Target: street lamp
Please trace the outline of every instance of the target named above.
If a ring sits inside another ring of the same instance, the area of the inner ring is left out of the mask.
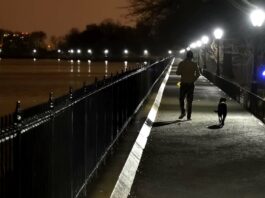
[[[104,53],[106,58],[109,53],[109,50],[107,49],[104,50]]]
[[[128,49],[126,49],[122,52],[126,55],[128,55],[129,52]]]
[[[168,54],[171,55],[172,54],[172,50],[168,50]]]
[[[147,56],[148,54],[148,50],[144,50],[144,55]]]
[[[89,49],[87,51],[88,54],[92,55],[92,51],[93,50]]]
[[[204,66],[203,66],[205,70],[206,68],[206,64],[207,56],[206,47],[209,41],[209,37],[205,35],[204,36],[203,35],[201,39],[203,46],[204,44]]]
[[[261,34],[260,29],[258,29],[256,34],[254,35],[253,46],[253,67],[252,81],[251,86],[251,90],[253,93],[257,93],[257,75],[258,57],[258,47],[257,47],[259,44]],[[250,19],[253,26],[259,28],[263,26],[265,19],[265,13],[264,11],[260,9],[255,9],[257,10],[253,10],[250,14]]]
[[[219,76],[220,74],[220,40],[223,36],[223,30],[219,28],[218,28],[216,29],[215,29],[213,33],[215,38],[217,42],[217,66],[216,75]]]

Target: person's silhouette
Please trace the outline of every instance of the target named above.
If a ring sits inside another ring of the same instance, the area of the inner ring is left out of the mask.
[[[177,69],[176,74],[181,76],[180,94],[179,99],[181,114],[179,117],[180,120],[186,116],[186,111],[184,105],[184,101],[186,97],[187,100],[187,119],[190,120],[191,118],[192,109],[192,105],[194,89],[194,83],[198,78],[200,75],[199,69],[197,64],[196,63],[192,61],[193,57],[193,55],[192,51],[188,51],[186,55],[186,59],[180,62]]]

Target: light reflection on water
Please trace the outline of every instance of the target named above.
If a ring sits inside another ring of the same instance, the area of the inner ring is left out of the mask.
[[[0,115],[3,115],[13,111],[17,100],[21,100],[22,109],[24,108],[48,101],[49,92],[53,91],[56,98],[67,93],[70,85],[75,89],[82,87],[83,83],[89,84],[94,82],[95,76],[100,80],[104,76],[108,76],[112,73],[116,74],[129,66],[134,67],[136,63],[120,62],[112,62],[107,60],[102,62],[97,62],[89,60],[77,62],[77,60],[68,60],[70,61],[62,60],[58,61],[57,59],[53,60],[43,60],[37,59],[34,62],[33,59],[23,60],[19,60],[9,59],[11,60],[2,59],[0,62]]]

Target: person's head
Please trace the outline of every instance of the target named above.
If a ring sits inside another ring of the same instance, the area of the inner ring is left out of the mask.
[[[219,103],[224,102],[226,102],[226,98],[221,97]]]
[[[187,50],[186,58],[190,60],[193,58],[193,52],[189,50],[188,52]]]

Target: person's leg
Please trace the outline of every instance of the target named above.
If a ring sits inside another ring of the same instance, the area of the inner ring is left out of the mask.
[[[179,118],[180,119],[182,119],[185,115],[185,106],[184,108],[185,101],[184,103],[186,92],[185,94],[186,90],[185,92],[186,88],[186,86],[182,84],[180,87],[180,91],[179,102],[180,106],[181,114]]]
[[[190,84],[188,88],[187,95],[187,119],[191,119],[192,107],[193,98],[194,88],[194,84]]]

